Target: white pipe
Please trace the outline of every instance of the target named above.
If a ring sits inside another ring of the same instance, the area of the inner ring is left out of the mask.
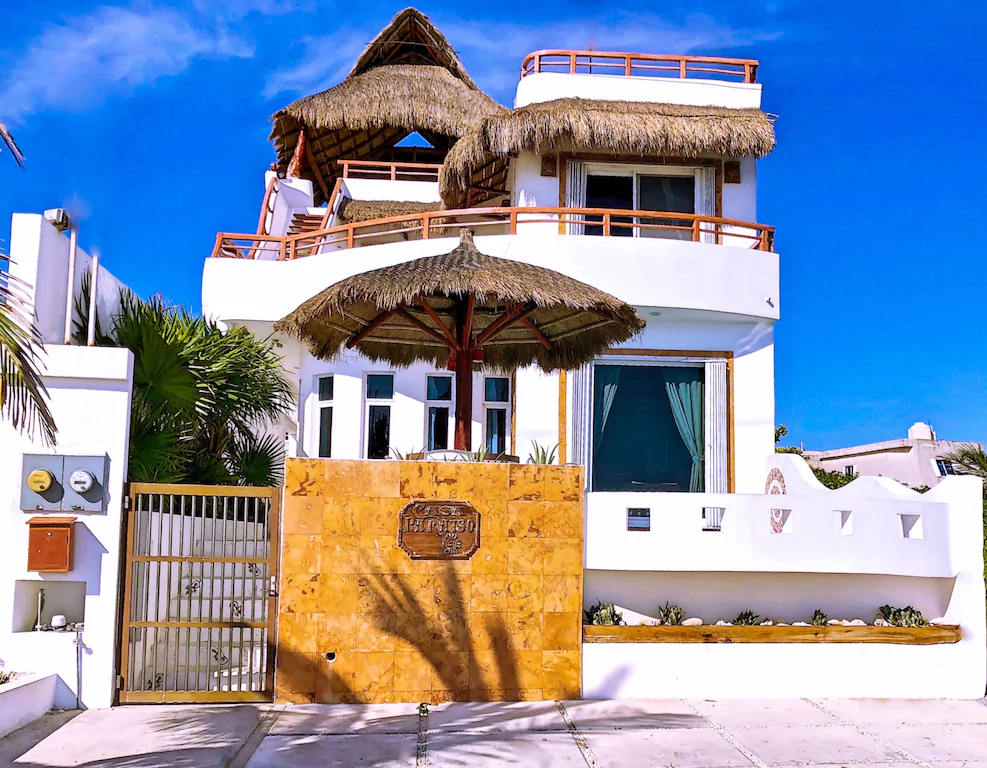
[[[74,287],[77,247],[77,239],[78,231],[75,222],[71,222],[70,227],[69,253],[67,287],[66,306],[64,328],[64,339],[63,343],[67,345],[71,343],[72,337],[73,308],[74,300]]]
[[[97,288],[99,268],[99,254],[94,250],[92,257],[90,287],[87,338],[87,346],[94,347],[95,339],[95,335],[97,311]]]

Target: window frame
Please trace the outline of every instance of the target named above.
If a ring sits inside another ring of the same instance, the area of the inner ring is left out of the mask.
[[[333,411],[335,390],[334,373],[316,375],[313,391],[315,399],[315,455],[319,458],[332,458],[332,436],[334,415]],[[329,433],[327,437],[328,449],[326,455],[322,455],[322,419],[324,411],[329,411]],[[332,379],[332,397],[326,400],[322,399],[321,392],[321,384],[324,379]]]
[[[513,449],[511,430],[511,406],[513,397],[513,384],[511,375],[488,374],[484,373],[481,380],[481,400],[483,417],[481,425],[481,447],[485,450],[488,443],[487,438],[487,414],[489,410],[503,410],[505,414],[505,448],[502,453],[510,455]],[[487,401],[486,396],[486,383],[487,379],[502,379],[507,381],[507,399],[503,401]]]
[[[390,427],[393,427],[393,411],[396,400],[396,390],[394,386],[395,371],[389,370],[370,370],[363,372],[361,379],[362,389],[361,394],[363,403],[362,414],[362,422],[361,457],[369,460],[370,425],[369,420],[371,406],[389,406],[389,424],[388,457],[392,448]],[[368,377],[372,375],[390,375],[392,379],[392,398],[373,398],[368,395]]]
[[[436,372],[426,374],[423,398],[424,406],[424,451],[435,450],[449,450],[449,437],[454,435],[455,403],[455,387],[454,374]],[[431,407],[444,407],[448,409],[447,444],[446,448],[429,448],[429,413]],[[432,378],[444,378],[450,380],[450,396],[448,400],[436,400],[428,398],[428,381]]]
[[[956,472],[955,465],[950,460],[942,458],[935,458],[934,461],[938,476],[942,478],[949,476],[955,476],[959,473]]]
[[[587,431],[586,440],[586,476],[587,492],[614,493],[623,491],[597,491],[594,487],[594,476],[593,469],[595,458],[595,446],[593,436],[594,412],[593,413],[597,365],[610,366],[671,367],[687,367],[698,368],[705,373],[706,362],[717,358],[686,355],[645,357],[618,355],[608,355],[596,358],[589,365],[589,395],[586,409],[587,415],[585,427]],[[729,394],[726,405],[727,417],[727,429],[729,430],[731,404]],[[731,449],[728,443],[727,463],[729,468],[730,457],[729,453]]]

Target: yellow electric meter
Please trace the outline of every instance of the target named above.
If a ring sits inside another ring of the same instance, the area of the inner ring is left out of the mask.
[[[36,493],[43,493],[47,491],[52,487],[54,480],[52,473],[44,469],[35,469],[28,475],[27,484],[30,489]]]

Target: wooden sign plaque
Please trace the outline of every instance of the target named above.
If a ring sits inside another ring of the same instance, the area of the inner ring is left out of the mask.
[[[480,547],[480,514],[470,503],[463,501],[416,500],[408,504],[399,514],[398,544],[412,560],[468,560]]]

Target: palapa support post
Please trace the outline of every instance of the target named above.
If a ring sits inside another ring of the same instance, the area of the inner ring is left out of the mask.
[[[472,450],[472,411],[473,389],[473,363],[476,346],[471,332],[473,308],[475,297],[471,295],[468,301],[457,301],[455,309],[455,334],[459,340],[459,348],[452,357],[455,369],[455,385],[456,389],[454,449],[467,451]]]
[[[302,171],[306,156],[306,136],[304,126],[300,126],[299,129],[297,142],[286,172],[286,178],[302,178]]]

